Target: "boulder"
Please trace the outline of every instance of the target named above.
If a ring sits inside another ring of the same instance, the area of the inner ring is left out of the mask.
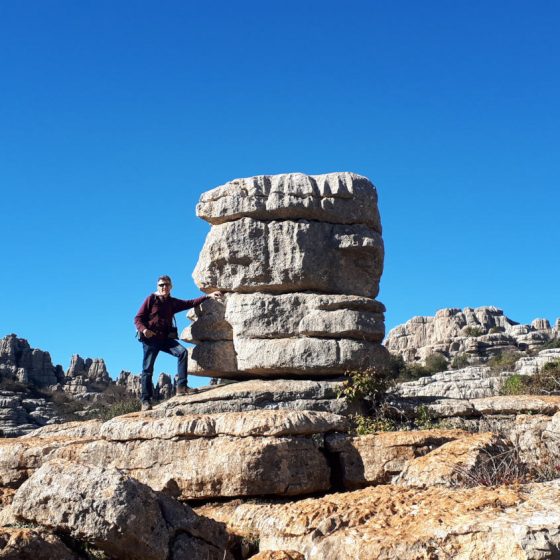
[[[221,526],[199,517],[190,508],[152,490],[148,487],[114,469],[89,466],[65,461],[52,461],[46,463],[27,480],[17,491],[12,504],[13,514],[20,520],[37,524],[62,534],[66,534],[77,540],[87,542],[111,557],[135,560],[167,560],[171,558],[205,558],[219,560],[232,557],[226,551],[227,535]]]
[[[383,266],[384,249],[381,235],[366,225],[345,225],[301,220],[264,222],[250,218],[242,218],[236,221],[213,226],[207,237],[193,274],[194,282],[204,291],[220,290],[246,293],[259,291],[273,293],[312,291],[358,295],[372,298],[377,295]]]
[[[288,376],[308,378],[321,377],[339,377],[347,372],[384,366],[389,357],[385,348],[379,344],[370,342],[350,339],[330,339],[306,337],[304,338],[256,339],[238,339],[234,342],[223,341],[199,343],[190,353],[189,372],[199,375],[235,379],[251,377],[280,378]]]
[[[294,220],[302,219],[343,224],[366,224],[381,234],[381,227],[377,203],[377,194],[375,188],[367,178],[353,173],[334,173],[312,176],[296,173],[269,176],[259,176],[234,180],[207,192],[202,195],[196,210],[198,216],[215,225],[247,217],[263,220],[285,219]]]

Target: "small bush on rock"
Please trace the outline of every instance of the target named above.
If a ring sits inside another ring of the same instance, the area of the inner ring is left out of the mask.
[[[448,366],[448,363],[445,357],[442,354],[436,353],[427,357],[425,361],[425,366],[431,374],[446,371]]]
[[[458,486],[468,487],[485,486],[495,486],[521,484],[529,482],[531,478],[527,465],[521,460],[518,449],[503,445],[491,450],[485,451],[482,458],[478,461],[474,468],[458,467],[455,470],[454,477]]]
[[[560,348],[560,338],[554,338],[549,341],[550,342],[545,343],[541,348],[540,346],[540,350],[551,349]]]
[[[500,395],[516,395],[527,394],[528,390],[529,390],[524,377],[518,374],[515,374],[506,378],[500,390]]]
[[[463,353],[461,354],[457,354],[453,359],[451,363],[451,368],[454,369],[461,369],[467,367],[469,364],[469,359],[467,355]]]
[[[493,356],[488,360],[487,365],[491,367],[497,371],[509,371],[513,370],[514,366],[521,356],[521,352],[511,351],[507,351],[499,353]]]
[[[104,422],[109,420],[117,416],[139,411],[140,409],[140,403],[138,399],[134,398],[130,398],[125,400],[117,402],[109,406],[95,409],[89,417],[89,418],[94,419],[92,418],[98,419]]]
[[[463,329],[463,334],[468,337],[476,337],[481,336],[484,334],[484,330],[480,327],[476,326],[468,326]]]
[[[391,372],[389,368],[382,368],[374,366],[360,371],[353,371],[345,373],[347,378],[339,392],[339,397],[345,398],[349,403],[359,399],[366,399],[377,403],[387,391],[394,381],[391,378]]]

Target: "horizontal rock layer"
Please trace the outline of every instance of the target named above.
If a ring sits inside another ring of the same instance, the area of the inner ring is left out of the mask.
[[[231,293],[226,295],[222,301],[208,300],[189,312],[188,316],[194,323],[183,332],[181,338],[189,342],[213,341],[218,340],[285,338],[301,337],[348,338],[381,342],[384,336],[384,317],[385,305],[375,300],[359,296],[309,293],[271,294],[259,292],[250,294]]]
[[[366,225],[343,225],[306,221],[279,221],[265,222],[243,217],[237,221],[211,227],[193,274],[194,282],[204,291],[220,290],[246,293],[258,291],[276,293],[312,291],[358,295],[374,298],[377,294],[383,266],[384,249],[381,235]]]
[[[330,466],[314,437],[322,441],[324,433],[347,429],[344,417],[322,412],[278,410],[262,410],[214,415],[194,415],[188,413],[188,404],[119,417],[103,424],[91,422],[81,432],[76,425],[66,428],[62,425],[58,435],[52,426],[37,435],[16,440],[0,440],[0,485],[16,488],[45,462],[54,459],[65,459],[91,465],[117,468],[154,489],[182,499],[195,499],[263,495],[299,495],[329,490],[330,484]]]
[[[189,352],[189,372],[198,375],[235,379],[253,377],[280,378],[286,376],[309,378],[336,377],[349,372],[384,365],[388,359],[388,354],[385,348],[379,344],[349,339],[299,338],[285,339],[239,339],[235,341],[202,342]]]
[[[381,227],[377,203],[377,193],[371,182],[365,177],[351,173],[334,173],[312,176],[296,173],[270,176],[259,176],[234,180],[202,194],[196,210],[198,216],[215,225],[245,217],[249,217],[261,220],[284,219],[296,220],[301,219],[347,224],[366,224],[381,233]]]

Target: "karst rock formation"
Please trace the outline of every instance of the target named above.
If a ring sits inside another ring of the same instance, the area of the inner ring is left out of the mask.
[[[229,379],[272,378],[292,377],[308,379],[339,376],[349,371],[371,367],[385,362],[388,354],[381,344],[384,334],[384,305],[376,300],[383,267],[384,252],[376,189],[367,178],[351,173],[333,173],[314,176],[294,173],[234,180],[203,194],[197,207],[197,214],[212,225],[193,274],[197,286],[207,293],[218,290],[226,294],[223,301],[208,300],[190,313],[192,324],[182,334],[182,339],[196,344],[189,365],[191,373]]]

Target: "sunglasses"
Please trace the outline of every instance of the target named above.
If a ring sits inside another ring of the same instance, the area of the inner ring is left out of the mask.
[[[159,286],[158,287],[170,286],[170,283],[161,283],[157,285]]]

